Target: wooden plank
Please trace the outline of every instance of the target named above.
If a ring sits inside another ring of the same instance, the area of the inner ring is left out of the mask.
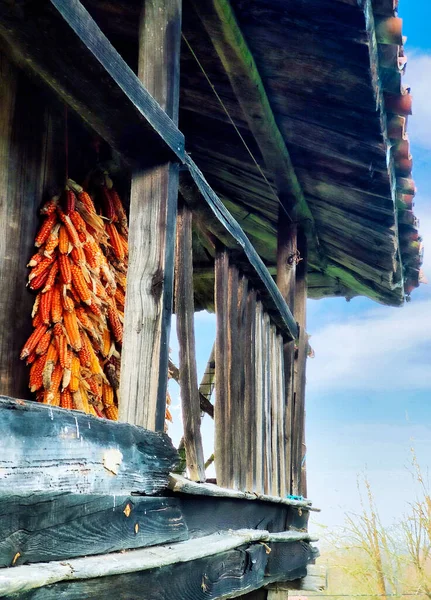
[[[39,226],[38,209],[53,170],[50,159],[51,131],[49,124],[49,106],[38,88],[1,54],[0,59],[0,173],[1,198],[0,205],[0,221],[3,225],[0,243],[0,370],[1,392],[10,396],[28,398],[32,397],[28,388],[29,370],[23,361],[18,360],[21,349],[32,330],[31,321],[31,311],[35,296],[25,288],[26,266],[30,257],[34,252],[34,239]]]
[[[166,163],[146,170],[135,172],[132,178],[130,214],[129,246],[130,250],[125,311],[122,363],[122,374],[120,384],[120,419],[152,429],[162,431],[164,427],[166,400],[170,326],[172,309],[175,233],[178,190],[178,164]],[[181,30],[181,0],[149,0],[144,4],[140,26],[139,62],[138,75],[144,86],[155,98],[176,124],[178,120],[179,65]]]
[[[29,494],[48,492],[64,492],[106,494],[128,493],[135,492],[151,495],[166,488],[169,473],[177,463],[177,455],[169,437],[162,433],[155,433],[129,425],[93,417],[77,411],[70,411],[33,402],[27,402],[0,396],[0,437],[3,441],[3,449],[0,458],[0,496],[10,495],[11,489],[16,494]]]
[[[254,481],[253,491],[260,494],[265,493],[265,447],[266,443],[265,438],[266,431],[264,426],[265,420],[265,396],[264,392],[265,388],[265,373],[263,349],[263,308],[261,302],[257,302],[256,306],[255,325],[255,341],[256,345],[255,354],[256,365],[255,374],[255,396],[256,408],[255,417],[256,429],[255,446]]]
[[[42,4],[36,12],[28,3],[19,5],[2,2],[0,8],[0,34],[14,60],[26,69],[36,73],[66,103],[75,111],[105,140],[133,162],[160,160],[162,156],[174,156],[182,160],[184,155],[184,138],[175,125],[117,52],[78,0],[53,0]],[[144,150],[138,140],[146,139],[152,155]]]
[[[74,558],[180,541],[188,538],[188,531],[181,511],[179,499],[142,497],[120,494],[56,494],[52,492],[40,495],[19,496],[13,490],[7,495],[2,495],[0,499],[0,567]]]
[[[310,234],[310,246],[315,245],[315,235],[312,215],[306,203],[302,189],[294,170],[288,149],[278,127],[260,75],[253,56],[238,24],[229,0],[192,0],[193,5],[203,24],[212,42],[246,118],[248,125],[256,140],[267,167],[273,175],[280,200],[294,208],[296,218],[305,224]]]
[[[215,303],[217,323],[215,357],[217,386],[216,387],[215,418],[215,437],[214,448],[216,475],[219,486],[229,485],[230,479],[227,450],[230,446],[230,431],[227,425],[228,421],[229,391],[228,351],[229,347],[228,342],[228,307],[227,284],[229,276],[229,259],[226,251],[217,252],[215,263]]]
[[[267,417],[271,424],[271,462],[272,474],[271,478],[272,484],[270,493],[275,496],[280,495],[280,466],[279,461],[280,457],[279,438],[278,434],[280,417],[278,390],[277,354],[276,339],[276,331],[275,326],[271,325],[269,329],[269,362],[267,366],[270,378],[270,395],[269,399],[270,407],[270,411]]]
[[[284,350],[282,337],[277,334],[276,339],[276,346],[275,350],[276,356],[276,362],[275,366],[277,373],[277,400],[279,407],[279,417],[277,425],[278,446],[279,458],[278,456],[279,472],[279,492],[282,497],[289,493],[288,480],[286,476],[287,471],[286,466],[286,429],[285,384],[284,359]]]
[[[278,504],[283,504],[294,507],[303,511],[314,511],[319,512],[319,509],[312,507],[310,500],[297,500],[289,498],[282,498],[278,496],[274,496],[253,492],[247,492],[229,489],[210,483],[199,483],[193,482],[185,478],[180,475],[171,473],[169,487],[175,493],[187,494],[201,496],[222,497],[252,500],[258,500]],[[292,522],[290,525],[294,526]]]
[[[307,274],[307,245],[305,236],[301,230],[298,238],[298,247],[302,259],[298,265],[296,275],[295,300],[295,313],[300,329],[297,358],[295,362],[295,378],[294,382],[295,398],[293,429],[292,483],[293,494],[306,496],[305,439],[304,431],[305,423],[305,401],[307,348],[308,344],[306,329]]]
[[[272,594],[268,600],[285,600],[292,590],[297,590],[313,592],[323,592],[327,587],[327,571],[326,567],[310,564],[307,567],[307,575],[303,578],[291,581],[283,581],[268,585],[268,589]]]
[[[215,381],[215,342],[214,344],[207,362],[207,366],[204,373],[199,386],[199,391],[200,395],[205,397],[209,401],[212,395],[213,390]],[[212,277],[214,277],[214,269],[212,269]],[[201,410],[202,408],[202,401],[201,403]]]
[[[288,219],[284,212],[280,210],[279,215],[277,258],[277,285],[291,311],[294,312],[295,287],[295,280],[297,257],[297,224]],[[292,432],[293,383],[294,347],[294,341],[284,343],[283,355],[284,371],[283,375],[284,383],[284,404],[283,409],[285,430],[283,436],[284,471],[282,475],[284,495],[291,492]]]
[[[214,418],[214,407],[212,403],[208,399],[199,389],[200,410],[207,414],[212,418]],[[179,370],[170,359],[168,365],[168,368],[173,380],[179,384],[180,380]],[[215,364],[213,360],[213,365],[212,369],[214,369]],[[206,385],[202,388],[205,389]],[[214,271],[212,268],[212,274]]]
[[[271,407],[271,379],[272,375],[270,365],[271,365],[270,358],[270,330],[271,322],[268,314],[265,311],[262,316],[262,344],[263,366],[263,379],[264,383],[263,398],[263,419],[262,423],[265,431],[264,460],[264,485],[265,493],[277,496],[273,492],[272,449],[272,430]]]
[[[241,482],[244,486],[242,489],[253,491],[262,491],[256,489],[256,455],[257,451],[256,444],[257,419],[256,390],[256,317],[256,292],[248,289],[245,322],[244,366],[244,376],[243,421],[244,436],[243,459],[243,469],[242,474],[244,478]]]
[[[223,460],[226,466],[226,478],[221,485],[235,489],[238,489],[238,485],[239,449],[237,445],[237,431],[236,433],[238,399],[240,391],[239,387],[238,372],[239,368],[238,341],[239,332],[238,327],[238,299],[239,275],[237,267],[229,263],[228,279],[222,284],[226,286],[227,300],[227,345],[225,358],[227,369],[228,386],[226,420],[222,426],[226,429],[227,437],[227,444],[225,448],[226,455]]]
[[[205,481],[204,457],[200,427],[201,415],[196,362],[194,320],[193,283],[192,228],[192,212],[185,206],[181,206],[178,213],[175,264],[175,301],[177,332],[179,347],[179,374],[184,435],[187,468],[191,479],[195,481]]]
[[[245,384],[245,347],[247,342],[246,321],[246,310],[248,286],[248,281],[246,277],[240,276],[238,285],[237,306],[237,339],[235,345],[235,362],[232,375],[235,376],[237,389],[234,407],[234,423],[233,438],[234,444],[232,449],[234,461],[234,471],[237,489],[246,490],[245,473],[246,473],[245,456],[244,450],[246,442],[246,436],[244,424],[244,406]]]
[[[275,307],[276,312],[273,316],[274,320],[279,327],[284,336],[290,339],[294,339],[297,334],[297,328],[296,323],[290,311],[281,295],[268,271],[245,234],[237,222],[230,214],[217,196],[207,183],[203,175],[191,158],[187,156],[186,163],[190,173],[203,198],[216,218],[243,249],[248,260],[266,289]]]
[[[147,596],[137,595],[127,585],[123,591],[114,585],[113,576],[149,573],[152,579],[156,580],[160,590],[165,588],[166,583],[172,588],[172,572],[165,570],[163,579],[158,579],[157,575],[165,567],[187,563],[189,567],[195,565],[201,583],[203,572],[194,561],[222,554],[251,543],[268,540],[268,531],[246,530],[239,530],[234,532],[223,532],[202,538],[198,543],[195,539],[177,543],[121,553],[74,559],[66,562],[55,562],[45,563],[42,569],[39,564],[19,566],[2,570],[0,585],[0,593],[2,597],[39,589],[47,595],[27,596],[30,598],[79,597],[75,595],[64,595],[60,593],[61,587],[55,588],[58,594],[54,597],[48,586],[64,581],[86,580],[94,584],[96,578],[100,578],[99,583],[104,584],[102,588],[110,584],[110,594],[120,598],[152,598],[147,587],[142,587]],[[263,579],[263,572],[266,566],[266,559],[260,567],[261,570],[259,580]],[[100,588],[97,595],[82,594],[81,598],[100,597]],[[262,545],[257,544],[263,551],[264,556],[266,551]],[[228,573],[222,568],[222,576]],[[73,590],[78,589],[75,583]],[[165,579],[165,586],[161,583]],[[186,593],[183,598],[188,597]]]

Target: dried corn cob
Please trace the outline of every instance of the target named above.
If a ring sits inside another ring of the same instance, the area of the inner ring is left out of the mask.
[[[78,391],[80,382],[80,360],[74,353],[72,357],[71,373],[71,377],[69,385],[69,388],[72,393]]]
[[[63,318],[63,314],[61,298],[61,290],[59,285],[55,285],[53,289],[52,295],[51,310],[51,317],[53,323],[60,323]]]
[[[123,327],[119,315],[118,311],[114,303],[110,301],[107,312],[108,319],[114,338],[117,342],[122,342],[123,334]]]
[[[51,318],[51,311],[53,296],[53,290],[51,287],[46,293],[42,293],[42,296],[40,302],[39,314],[41,319],[44,324],[49,325]]]
[[[60,254],[59,258],[58,258],[61,276],[62,278],[62,282],[67,285],[70,285],[72,281],[71,270],[71,264],[69,258],[66,254]]]
[[[41,324],[35,329],[28,339],[23,348],[21,352],[20,357],[22,359],[26,358],[36,347],[40,340],[47,330],[47,325]]]
[[[46,280],[42,293],[45,293],[50,290],[53,286],[57,276],[59,269],[59,265],[57,260],[56,260],[50,269],[49,274]]]
[[[66,227],[62,224],[59,229],[59,250],[61,254],[67,254],[69,251],[69,238]]]
[[[44,257],[39,263],[39,264],[32,269],[29,275],[28,280],[30,282],[42,274],[47,270],[49,269],[53,261],[53,257]]]
[[[43,370],[45,365],[46,359],[46,355],[38,357],[32,365],[30,372],[30,376],[29,385],[31,392],[35,392],[43,387]]]
[[[83,302],[89,305],[92,303],[90,291],[87,284],[85,280],[81,269],[77,265],[71,264],[71,274],[74,288]]]
[[[114,223],[109,223],[106,225],[106,229],[109,236],[109,241],[116,257],[121,261],[125,260],[124,259],[124,249],[121,240],[120,236],[116,227]]]
[[[111,405],[107,407],[106,407],[104,411],[106,418],[110,420],[118,420],[118,409],[115,405]]]
[[[53,228],[46,242],[43,253],[45,257],[51,257],[53,252],[57,247],[59,243],[59,231],[60,225],[57,223]]]
[[[49,236],[53,227],[57,222],[57,215],[54,211],[53,213],[49,214],[42,225],[35,239],[35,246],[38,247],[42,246],[45,243]]]
[[[60,397],[60,404],[61,408],[69,409],[69,410],[74,408],[73,398],[72,395],[68,389],[65,389],[61,392]]]
[[[80,333],[78,327],[78,323],[75,311],[69,312],[63,312],[63,318],[64,324],[71,347],[76,351],[80,351],[82,346],[81,342]]]
[[[52,198],[41,208],[40,213],[46,215],[52,215],[56,210],[58,203],[58,196],[55,196]]]
[[[68,189],[66,189],[64,193],[64,198],[65,214],[68,215],[75,210],[76,198],[75,194],[72,190]]]
[[[32,256],[28,264],[27,263],[27,267],[34,267],[40,263],[44,257],[44,255],[42,252],[38,252]]]
[[[51,341],[52,333],[49,329],[41,338],[38,343],[34,352],[38,355],[42,355],[46,354],[47,351]]]

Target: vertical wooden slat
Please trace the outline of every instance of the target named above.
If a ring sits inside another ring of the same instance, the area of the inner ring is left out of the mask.
[[[265,438],[265,493],[272,494],[272,455],[271,446],[272,442],[271,421],[271,392],[270,383],[271,379],[270,366],[271,347],[270,342],[270,320],[268,315],[265,311],[263,314],[263,331],[262,352],[264,360],[263,368],[264,372],[264,416]]]
[[[234,368],[233,375],[237,383],[236,394],[233,405],[233,443],[234,471],[234,487],[245,491],[245,467],[244,446],[246,442],[246,434],[244,428],[244,405],[245,383],[245,347],[247,342],[246,323],[246,311],[247,301],[248,281],[246,277],[242,276],[239,278],[237,301],[237,340],[235,346],[236,364]]]
[[[300,327],[300,331],[298,347],[298,354],[295,364],[295,406],[293,427],[294,437],[293,474],[293,493],[297,495],[305,495],[306,491],[306,474],[304,461],[305,453],[304,437],[305,421],[305,396],[306,374],[307,344],[306,323],[307,277],[307,244],[305,234],[301,231],[298,237],[298,247],[300,251],[302,259],[298,265],[296,273],[295,316]]]
[[[265,451],[266,447],[265,426],[265,377],[263,333],[263,309],[262,304],[259,300],[256,304],[255,317],[255,418],[256,430],[254,439],[255,451],[255,467],[253,488],[258,493],[264,493],[265,489]]]
[[[278,447],[279,457],[278,455],[279,473],[279,496],[284,497],[290,490],[287,489],[286,464],[285,422],[286,418],[285,409],[285,397],[284,364],[284,347],[281,335],[276,335],[276,362],[277,384],[277,399],[279,406],[279,417],[277,425]]]
[[[226,462],[228,470],[228,487],[237,487],[237,476],[238,454],[239,450],[236,440],[236,424],[237,406],[239,394],[239,380],[238,376],[241,363],[241,359],[238,347],[239,334],[238,325],[238,304],[239,276],[238,269],[230,263],[229,270],[229,274],[227,282],[228,326],[228,346],[225,358],[227,362],[228,380],[228,397],[227,420],[224,425],[227,431],[227,435]]]
[[[214,385],[215,377],[215,342],[208,359],[206,368],[201,380],[199,387],[199,393],[210,401]]]
[[[19,398],[32,398],[28,388],[29,368],[19,358],[21,348],[32,331],[31,312],[35,296],[26,289],[27,264],[30,257],[35,251],[34,238],[39,225],[38,210],[48,183],[47,179],[53,171],[49,155],[52,139],[49,124],[49,109],[45,98],[31,81],[2,55],[0,55],[0,221],[1,225],[0,246],[0,372],[1,394]]]
[[[297,239],[297,225],[291,221],[284,211],[280,209],[279,216],[277,260],[277,285],[291,311],[294,312]],[[292,436],[293,402],[294,356],[294,341],[284,344],[284,374],[285,390],[284,394],[285,400],[285,425],[284,446],[285,462],[286,468],[284,486],[289,494],[291,490],[292,468]]]
[[[217,253],[215,261],[215,299],[216,321],[217,325],[216,334],[215,357],[216,379],[215,426],[215,464],[217,483],[222,486],[228,486],[229,476],[227,449],[230,445],[230,431],[227,425],[228,421],[229,383],[228,377],[229,373],[226,359],[228,352],[228,329],[229,325],[228,316],[228,291],[226,283],[229,276],[229,261],[227,252],[223,251]]]
[[[129,245],[130,251],[126,298],[120,391],[120,419],[155,430],[163,430],[165,413],[170,328],[172,303],[175,232],[178,185],[178,164],[167,163],[133,173],[131,191]],[[174,121],[178,123],[180,41],[181,37],[181,0],[144,0],[139,35],[139,61],[138,76],[144,85]]]
[[[257,411],[258,407],[256,389],[257,354],[258,354],[256,334],[256,291],[250,290],[247,295],[247,301],[245,323],[246,334],[244,352],[244,374],[245,378],[243,408],[244,421],[243,428],[245,434],[243,452],[243,471],[244,479],[240,482],[245,486],[245,490],[256,491],[257,450],[256,444],[257,424]]]
[[[184,445],[186,453],[186,462],[190,478],[195,481],[205,481],[204,457],[200,427],[201,415],[197,373],[195,346],[194,317],[193,280],[192,233],[192,212],[185,206],[181,206],[178,212],[175,265],[175,298],[177,333],[179,345],[179,373],[184,433]]]
[[[268,367],[270,378],[270,411],[271,433],[271,461],[272,475],[271,494],[276,496],[280,493],[279,470],[279,457],[280,453],[278,432],[279,428],[280,412],[278,389],[277,351],[276,342],[276,330],[274,325],[271,325],[269,331],[270,346],[269,353],[270,359]]]

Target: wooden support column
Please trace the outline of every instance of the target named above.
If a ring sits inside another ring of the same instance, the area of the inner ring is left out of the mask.
[[[277,259],[277,285],[290,310],[294,313],[295,291],[296,258],[297,252],[297,224],[280,208],[279,217]],[[284,396],[285,430],[284,441],[285,473],[282,489],[284,493],[291,493],[292,485],[292,436],[293,402],[294,360],[294,347],[295,343],[293,340],[284,344],[284,383],[285,389]]]
[[[204,457],[200,427],[201,419],[200,399],[198,385],[195,346],[194,317],[192,236],[192,212],[185,206],[181,206],[178,215],[175,265],[175,300],[178,342],[179,342],[179,373],[184,433],[184,443],[186,455],[186,462],[190,478],[195,481],[205,481]]]
[[[308,344],[306,330],[307,273],[307,241],[304,233],[301,229],[298,233],[298,248],[301,258],[296,270],[295,308],[294,313],[300,328],[297,356],[295,360],[294,389],[295,398],[294,405],[293,432],[293,453],[292,460],[293,470],[292,474],[293,486],[293,494],[306,496],[305,441],[304,429],[305,425],[305,403],[306,369],[307,350]]]
[[[120,419],[153,430],[163,430],[165,414],[169,343],[172,303],[176,217],[178,190],[178,164],[168,163],[133,173],[131,192],[129,245],[130,253],[126,299],[120,392]],[[139,79],[176,124],[178,121],[180,41],[181,37],[181,0],[145,0],[142,12],[139,36]],[[141,143],[145,146],[146,140],[142,138]]]

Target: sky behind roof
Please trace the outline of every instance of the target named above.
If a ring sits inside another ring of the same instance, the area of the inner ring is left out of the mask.
[[[423,285],[413,292],[411,302],[398,309],[381,306],[365,298],[355,298],[348,302],[343,299],[328,299],[308,302],[308,331],[311,335],[310,343],[315,351],[315,357],[307,362],[307,450],[308,496],[322,511],[314,520],[313,528],[323,525],[332,529],[343,525],[345,512],[357,512],[360,508],[356,485],[358,476],[366,473],[371,483],[383,523],[389,525],[396,523],[407,509],[407,504],[414,501],[415,492],[411,469],[411,448],[414,447],[424,472],[431,464],[431,286]],[[431,280],[431,0],[399,0],[399,15],[403,20],[403,34],[408,37],[405,50],[409,60],[403,83],[412,87],[414,116],[409,118],[408,129],[414,161],[413,175],[418,189],[414,210],[420,221],[420,232],[425,244],[424,272]],[[202,375],[215,335],[214,316],[199,312],[196,319],[198,367]],[[203,437],[206,458],[212,453],[212,425],[207,416],[203,423]],[[176,426],[169,431],[175,442],[179,442],[180,428]],[[174,401],[174,420],[180,418],[178,402]],[[173,338],[171,345],[175,360],[177,347]]]

